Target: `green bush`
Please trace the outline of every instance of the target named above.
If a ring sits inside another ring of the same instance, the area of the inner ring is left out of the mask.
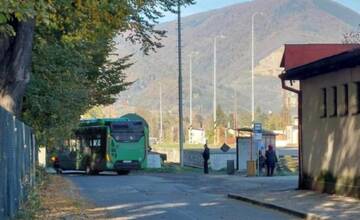
[[[45,187],[48,182],[49,178],[47,173],[46,172],[45,168],[38,166],[36,168],[36,178],[35,185],[33,188],[29,188],[29,192],[27,197],[23,202],[17,214],[15,219],[22,220],[37,219],[37,215],[36,214],[41,211],[42,208],[40,196],[40,192],[43,187]]]

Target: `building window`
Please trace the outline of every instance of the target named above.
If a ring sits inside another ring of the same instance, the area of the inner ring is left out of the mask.
[[[321,118],[326,118],[327,116],[327,93],[326,88],[323,88],[321,89],[322,93],[322,104],[321,111],[322,113]]]
[[[344,102],[344,108],[342,113],[341,116],[347,116],[349,112],[349,88],[348,84],[344,84],[343,86]]]
[[[338,110],[337,106],[338,108],[337,92],[337,87],[335,86],[332,87],[333,95],[333,113],[329,116],[332,117],[336,117],[338,114]]]
[[[355,114],[360,114],[360,82],[355,82],[356,86],[356,110]]]

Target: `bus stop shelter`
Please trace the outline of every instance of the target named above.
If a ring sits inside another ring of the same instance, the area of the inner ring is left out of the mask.
[[[267,146],[272,145],[276,151],[276,135],[273,131],[267,130],[262,129],[262,137],[260,141],[254,140],[254,132],[252,128],[240,128],[236,130],[237,134],[236,143],[236,169],[241,172],[248,171],[248,167],[249,161],[256,161],[251,163],[257,163],[260,150],[264,156]],[[256,171],[259,166],[255,166]]]

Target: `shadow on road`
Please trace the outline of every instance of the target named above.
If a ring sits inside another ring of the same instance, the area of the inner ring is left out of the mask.
[[[83,175],[76,172],[67,176],[78,188],[82,196],[95,204],[97,206],[87,211],[96,213],[99,212],[107,212],[114,219],[210,219],[283,219],[295,219],[292,217],[275,211],[257,207],[244,203],[227,199],[225,192],[231,189],[235,189],[240,185],[244,185],[244,179],[236,176],[216,175],[207,176],[197,173],[179,173],[167,174],[163,173],[159,174],[152,173],[145,174],[135,173],[131,175],[115,177],[113,173],[107,173],[101,174],[99,179],[97,176],[87,176],[85,179]],[[259,183],[248,183],[248,188],[261,187]],[[279,177],[281,182],[285,180],[283,177]]]

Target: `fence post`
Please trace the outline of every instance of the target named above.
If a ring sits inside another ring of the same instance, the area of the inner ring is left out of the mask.
[[[35,186],[36,178],[36,164],[37,162],[36,157],[37,153],[36,142],[35,136],[31,131],[31,150],[32,154],[31,161],[32,166],[31,173],[31,187],[33,187]]]
[[[30,128],[20,121],[14,116],[0,107],[0,219],[11,219],[15,217],[21,203],[27,198],[28,190],[34,186],[35,176],[35,138]]]
[[[7,184],[6,186],[7,178],[7,169],[6,150],[5,152],[6,146],[6,138],[5,140],[6,134],[6,130],[7,125],[6,124],[7,122],[5,113],[1,108],[0,111],[0,219],[5,219],[6,217],[6,201],[7,189],[6,191]]]
[[[13,191],[14,196],[13,201],[14,201],[13,216],[10,217],[15,217],[16,213],[16,212],[19,207],[20,202],[19,202],[21,195],[21,188],[20,184],[21,180],[21,174],[20,176],[21,170],[20,162],[21,158],[20,156],[21,152],[19,141],[20,143],[21,139],[21,135],[20,137],[21,131],[20,133],[16,121],[17,123],[16,118],[17,117],[13,116],[14,130],[14,147],[15,147],[13,156],[12,160],[14,161],[14,167],[13,172],[15,175]]]

